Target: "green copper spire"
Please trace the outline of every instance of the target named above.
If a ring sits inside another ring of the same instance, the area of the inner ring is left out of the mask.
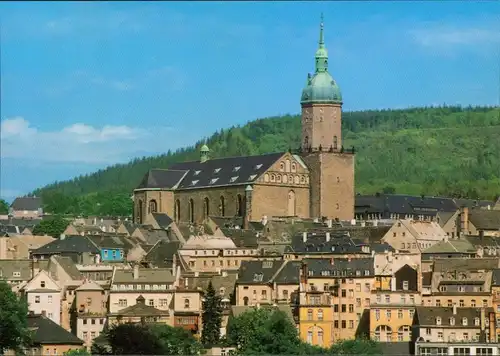
[[[201,147],[200,152],[200,162],[202,163],[206,162],[209,158],[209,153],[210,151],[207,145],[205,144]]]
[[[321,14],[320,32],[319,41],[319,47],[315,54],[316,64],[316,72],[326,72],[328,67],[328,54],[324,41],[324,31],[323,14]]]

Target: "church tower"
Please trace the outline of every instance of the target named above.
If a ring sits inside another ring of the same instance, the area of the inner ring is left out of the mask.
[[[324,40],[324,33],[323,16],[321,16],[319,43],[315,56],[315,74],[308,74],[306,84],[302,92],[301,102],[302,112],[302,142],[301,146],[302,154],[310,170],[310,205],[310,217],[326,217],[332,219],[349,220],[354,218],[354,152],[343,147],[341,127],[342,103],[342,97],[340,89],[328,70],[328,53]]]

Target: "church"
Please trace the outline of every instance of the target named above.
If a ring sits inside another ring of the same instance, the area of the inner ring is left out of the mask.
[[[151,169],[134,191],[134,223],[148,224],[154,213],[166,214],[177,222],[200,223],[209,216],[241,217],[245,223],[261,220],[263,216],[275,217],[323,218],[345,220],[354,219],[354,151],[343,148],[341,128],[342,112],[342,97],[340,89],[328,70],[328,54],[324,41],[324,26],[321,20],[318,48],[315,54],[315,74],[308,74],[306,83],[302,91],[301,108],[302,143],[297,152],[279,152],[254,156],[211,159],[209,147],[203,145],[200,149],[200,160],[175,164],[167,169]]]

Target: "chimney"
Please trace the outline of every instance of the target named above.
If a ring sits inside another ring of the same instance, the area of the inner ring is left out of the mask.
[[[378,220],[374,220],[373,222],[373,226],[376,227],[378,226]]]
[[[307,264],[304,262],[302,262],[300,270],[300,280],[301,284],[305,284],[307,283],[307,279],[308,271]]]
[[[326,242],[329,242],[330,240],[330,232],[326,232]]]
[[[361,227],[365,227],[366,226],[366,222],[365,221],[361,221],[360,224]]]
[[[173,254],[172,267],[172,275],[175,275],[177,264],[177,260],[176,253]]]
[[[302,239],[304,243],[307,242],[307,232],[303,232],[303,238]]]
[[[137,264],[135,264],[133,268],[133,277],[135,280],[139,278],[139,265]]]
[[[327,222],[327,226],[328,228],[332,228],[332,219],[328,219]]]
[[[188,279],[189,278],[185,277],[184,281],[184,285],[187,289],[188,287],[189,283],[188,285]]]
[[[391,277],[391,291],[396,291],[397,289],[396,283],[396,279],[395,277]]]
[[[462,207],[460,215],[460,230],[462,237],[464,234],[468,234],[469,228],[469,211],[468,207],[464,206],[465,207]]]
[[[352,219],[351,221],[351,225],[354,226],[356,225],[356,219]]]
[[[453,315],[457,315],[457,305],[455,304],[453,304]]]
[[[261,221],[261,222],[263,226],[267,225],[268,219],[266,215],[263,215]]]
[[[480,230],[479,233],[479,237],[481,245],[483,245],[484,241],[484,230]]]
[[[63,232],[61,235],[60,233],[60,240],[65,240],[66,236]]]
[[[228,275],[227,271],[223,270],[225,271],[222,271],[222,277],[227,277]]]

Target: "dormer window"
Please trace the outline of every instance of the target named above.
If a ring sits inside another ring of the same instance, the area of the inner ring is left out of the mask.
[[[254,279],[252,279],[256,282],[262,282],[263,278],[263,274],[261,273],[255,273],[254,275]]]
[[[356,270],[356,276],[361,276],[361,271],[360,270]]]
[[[17,271],[15,272],[13,272],[13,277],[21,277],[21,273]]]
[[[436,325],[441,325],[441,317],[436,317]]]
[[[231,183],[235,182],[238,178],[238,176],[234,176],[230,178],[230,183]]]
[[[255,166],[255,170],[257,170],[261,168],[262,166],[262,164],[258,164]]]
[[[455,318],[453,317],[451,317],[449,321],[450,323],[450,325],[455,325]]]
[[[253,174],[255,175],[250,175],[249,179],[250,181],[255,179],[257,176],[258,175]]]
[[[210,180],[210,184],[215,184],[217,182],[219,178],[214,178]]]
[[[194,186],[200,181],[198,180],[193,180],[190,185],[193,186]]]
[[[201,170],[197,170],[194,172],[194,176],[196,176],[200,174],[201,172]]]
[[[239,166],[237,166],[233,168],[233,172],[238,172],[239,171],[241,167]]]
[[[220,172],[221,168],[218,168],[214,169],[214,172],[215,174]]]
[[[475,326],[479,326],[480,324],[480,319],[479,318],[475,318],[474,321]]]
[[[369,270],[365,270],[364,272],[365,276],[369,276],[370,275],[370,271]]]
[[[463,326],[467,326],[468,325],[468,321],[467,318],[463,317],[465,318],[462,318],[462,324]]]

